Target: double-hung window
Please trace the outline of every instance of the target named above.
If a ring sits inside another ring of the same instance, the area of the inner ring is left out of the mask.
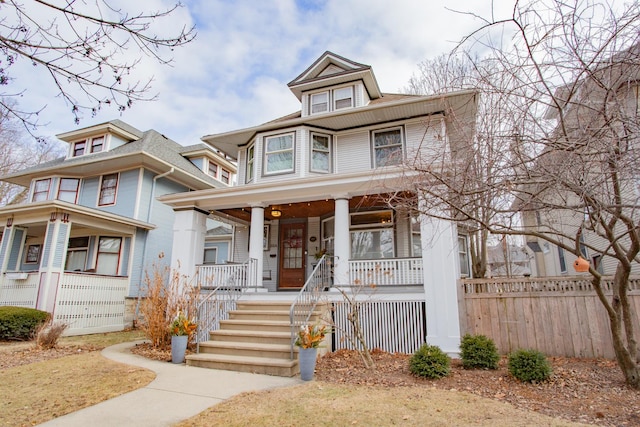
[[[311,171],[316,172],[331,172],[331,140],[330,136],[313,133],[311,135],[311,148],[312,152],[311,157]]]
[[[213,177],[216,178],[217,178],[218,172],[218,165],[210,161],[208,161],[208,174]]]
[[[77,200],[79,185],[79,179],[69,178],[61,178],[59,187],[58,192],[58,200],[60,200],[76,204]]]
[[[65,271],[82,271],[86,269],[87,258],[89,242],[89,237],[77,237],[69,239],[65,265]]]
[[[329,92],[322,92],[320,93],[312,94],[310,98],[311,100],[311,105],[310,110],[311,114],[315,114],[329,111]]]
[[[117,275],[118,273],[119,261],[122,239],[118,237],[99,237],[98,250],[96,265],[96,272],[100,274],[113,275]]]
[[[99,206],[115,204],[116,200],[117,187],[118,181],[118,173],[110,174],[102,176],[99,196],[99,200],[98,204]]]
[[[32,197],[32,202],[42,201],[48,199],[50,185],[52,180],[49,178],[47,179],[43,179],[35,181]]]
[[[294,134],[290,133],[266,138],[265,149],[265,174],[270,174],[290,172],[294,172]]]
[[[81,156],[85,154],[86,141],[75,142],[73,149],[73,157],[76,157]]]
[[[101,137],[96,137],[91,139],[91,145],[90,150],[91,148],[91,153],[95,153],[100,152],[103,150],[105,137],[103,136],[99,136]]]
[[[246,177],[246,181],[247,183],[252,181],[254,177],[255,171],[254,172],[255,162],[255,145],[252,145],[248,148],[247,152],[247,156]]]
[[[461,234],[458,238],[458,249],[459,257],[460,273],[462,277],[470,277],[470,268],[468,248],[468,243],[467,236]]]
[[[403,160],[403,147],[402,128],[394,128],[372,132],[372,143],[374,167],[381,167],[401,164]]]
[[[345,108],[349,108],[353,106],[353,89],[350,85],[349,87],[340,88],[333,91],[334,99],[334,110],[337,110]]]
[[[105,139],[105,135],[100,135],[102,136],[95,137],[73,143],[73,157],[83,156],[83,155],[91,153],[95,153],[103,151],[104,147]]]
[[[220,180],[224,183],[229,184],[230,182],[230,172],[227,170],[223,168],[221,168],[221,173]]]

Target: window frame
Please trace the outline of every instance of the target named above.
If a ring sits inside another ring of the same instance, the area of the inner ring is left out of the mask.
[[[208,175],[212,177],[217,179],[218,177],[218,172],[219,168],[217,164],[208,159],[207,164],[208,162],[207,171]]]
[[[322,173],[331,173],[333,170],[333,140],[331,135],[315,132],[310,132],[310,144],[309,169],[311,172]],[[320,137],[327,138],[327,149],[326,154],[328,161],[328,165],[327,170],[319,169],[314,168],[314,153],[319,152],[324,152],[314,147],[314,137]]]
[[[73,144],[72,157],[78,157],[82,156],[86,154],[87,142],[86,138],[85,140],[79,141],[78,141]]]
[[[319,92],[313,93],[309,95],[309,114],[312,115],[321,114],[325,113],[330,112],[331,101],[330,98],[330,91],[326,90]],[[314,103],[314,98],[322,95],[326,95],[326,102]],[[314,111],[314,106],[318,105],[325,105],[325,109],[318,111]]]
[[[210,265],[214,264],[218,264],[217,262],[218,248],[217,246],[213,246],[211,247],[206,247],[204,248],[203,257],[203,264]],[[207,253],[212,251],[215,255],[213,258],[213,262],[207,262]]]
[[[57,199],[63,201],[69,202],[70,203],[77,204],[78,197],[79,193],[80,183],[80,179],[77,178],[61,177],[59,181]],[[76,188],[74,192],[73,192],[69,190],[64,190],[62,189],[63,185],[62,186],[63,181],[76,181]],[[75,194],[74,201],[72,202],[60,198],[60,194],[64,192],[65,194],[69,194],[73,193]]]
[[[119,182],[119,173],[113,173],[109,174],[101,175],[101,178],[98,196],[98,206],[111,206],[116,205]],[[113,202],[105,202],[103,201],[105,190],[113,188]],[[112,187],[104,187],[105,178],[115,175],[115,185]]]
[[[100,152],[105,151],[107,139],[107,135],[105,134],[91,137],[85,139],[73,142],[72,149],[71,157],[79,157],[91,154]],[[100,140],[100,143],[95,143]]]
[[[469,237],[465,234],[459,234],[457,238],[458,253],[460,273],[460,277],[471,278],[472,274],[470,262]],[[463,270],[463,266],[465,267]]]
[[[245,174],[245,182],[247,183],[252,182],[255,178],[255,144],[251,144],[247,149],[246,167]]]
[[[228,170],[224,168],[220,168],[220,181],[227,184],[230,184],[231,178],[231,172]]]
[[[565,274],[567,273],[567,269],[565,253],[563,248],[558,246],[558,248],[557,246],[558,252],[559,268],[561,273]]]
[[[354,101],[354,86],[346,86],[344,87],[336,88],[332,90],[333,99],[332,101],[333,111],[336,111],[349,108],[353,108],[355,104]],[[345,90],[349,90],[349,96],[346,98],[337,98],[337,92]],[[350,101],[348,106],[338,106],[338,102],[347,99]]]
[[[115,276],[119,275],[123,245],[123,238],[118,236],[99,236],[97,240],[96,257],[96,271],[100,270],[100,258],[101,254],[117,254],[117,257],[115,273],[111,274],[107,273],[99,273],[103,274]],[[117,253],[113,252],[101,251],[101,243],[104,239],[108,239],[119,240],[119,244]]]
[[[403,163],[405,156],[405,144],[404,129],[402,125],[389,128],[384,128],[372,130],[370,136],[370,143],[372,158],[372,165],[374,169],[384,167],[401,165]],[[394,146],[399,151],[401,155],[397,163],[386,163],[382,165],[378,165],[377,156],[377,151],[381,149],[387,149]],[[394,132],[397,131],[400,137],[400,142],[392,145],[381,145],[380,147],[376,146],[376,135],[386,133]]]
[[[90,153],[96,153],[101,152],[104,150],[106,139],[106,135],[102,135],[100,136],[90,138],[90,144],[88,144],[90,151]],[[99,140],[101,144],[96,144],[94,143]],[[96,151],[96,147],[100,147],[100,149]]]
[[[44,201],[48,200],[51,189],[51,185],[52,179],[50,178],[41,179],[35,180],[31,197],[31,202],[35,202]],[[38,184],[47,182],[47,187],[46,192],[38,189]],[[41,195],[44,194],[45,198],[36,200],[36,195]]]
[[[295,173],[296,149],[296,143],[295,132],[289,132],[273,135],[265,136],[263,140],[264,141],[263,164],[263,176],[269,176],[284,174]],[[291,167],[286,169],[282,169],[274,171],[269,171],[269,156],[284,153],[291,152]],[[277,150],[269,153],[269,141],[273,139],[286,137],[291,136],[291,148],[284,150]]]
[[[76,271],[68,269],[69,255],[76,252],[84,253],[84,259],[82,271],[87,268],[87,260],[89,252],[90,239],[89,236],[82,236],[76,237],[69,238],[67,249],[65,257],[64,271]],[[79,242],[84,243],[81,245],[74,245],[73,242]],[[82,240],[86,239],[86,243]]]

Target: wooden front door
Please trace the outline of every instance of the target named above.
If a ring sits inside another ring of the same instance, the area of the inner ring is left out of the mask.
[[[299,289],[305,284],[305,261],[306,223],[280,224],[280,243],[279,288],[284,289]]]

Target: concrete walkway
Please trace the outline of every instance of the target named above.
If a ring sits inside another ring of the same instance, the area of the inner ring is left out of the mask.
[[[157,374],[156,379],[147,386],[42,424],[47,427],[56,426],[74,427],[78,426],[117,426],[121,427],[134,426],[169,426],[195,415],[212,406],[244,391],[256,391],[299,384],[303,382],[298,378],[287,378],[263,375],[201,368],[152,360],[133,354],[128,350],[136,344],[131,342],[112,346],[103,350],[102,354],[111,360],[152,370]]]

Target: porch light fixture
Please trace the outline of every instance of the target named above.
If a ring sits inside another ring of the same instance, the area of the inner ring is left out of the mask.
[[[7,228],[12,227],[13,221],[13,217],[9,217],[7,220],[6,226]]]
[[[282,214],[282,212],[278,209],[272,209],[271,212],[271,216],[275,218],[279,218]]]

